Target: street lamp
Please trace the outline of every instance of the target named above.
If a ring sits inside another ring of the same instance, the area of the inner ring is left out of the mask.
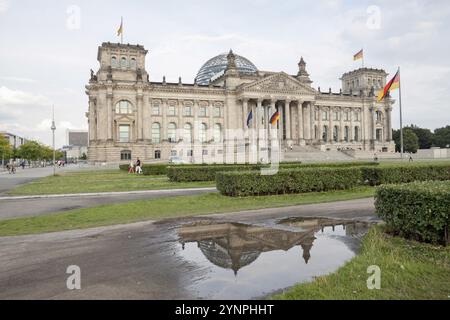
[[[56,173],[55,171],[56,169],[55,162],[56,155],[55,146],[55,133],[56,127],[54,119],[54,105],[52,108],[53,117],[52,115],[52,125],[51,125],[53,145],[53,173],[54,177]]]

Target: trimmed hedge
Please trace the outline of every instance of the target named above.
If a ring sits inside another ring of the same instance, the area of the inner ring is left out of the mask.
[[[245,164],[239,165],[233,164],[231,165],[202,165],[172,166],[167,168],[167,175],[171,181],[176,182],[205,181],[214,181],[218,172],[241,171],[246,171],[259,170],[264,167],[268,167],[268,165],[253,164]],[[372,162],[353,162],[331,163],[324,163],[304,164],[292,162],[294,163],[280,163],[279,169],[320,168],[322,167],[339,168],[376,165],[378,163]]]
[[[405,183],[417,181],[436,180],[450,180],[450,164],[432,165],[422,165],[404,165],[403,166],[397,165],[382,167],[365,167],[361,168],[363,177],[366,184],[373,186],[384,184],[401,183]]]
[[[145,165],[141,166],[142,169],[142,173],[145,175],[166,175],[167,173],[167,169],[168,165],[166,164],[144,164]],[[126,164],[122,164],[120,165],[119,166],[120,170],[127,171],[128,171],[130,165]]]
[[[375,198],[375,206],[377,215],[385,221],[390,231],[407,238],[411,238],[416,240],[435,243],[449,243],[450,207],[450,181],[431,181],[426,182],[416,182],[408,184],[394,185],[385,185],[377,188]]]
[[[216,184],[217,188],[222,194],[230,196],[245,196],[313,192],[348,189],[353,188],[362,184],[362,179],[361,170],[355,166],[348,168],[310,168],[283,170],[279,171],[276,175],[261,175],[259,171],[247,172],[219,172],[216,176]]]

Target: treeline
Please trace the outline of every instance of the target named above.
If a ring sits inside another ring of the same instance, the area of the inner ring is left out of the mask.
[[[434,147],[446,148],[450,147],[450,125],[445,127],[434,130],[434,132],[429,129],[421,128],[415,125],[411,125],[404,128],[403,132],[404,144],[404,148],[405,152],[410,152],[415,153],[419,149],[428,149]],[[397,152],[401,151],[400,150],[400,130],[393,130],[393,139],[395,142]]]
[[[24,159],[30,161],[51,161],[53,158],[53,149],[47,146],[42,144],[35,141],[29,141],[25,143],[16,149],[12,147],[6,139],[2,136],[0,136],[0,160],[7,161],[10,159]],[[56,150],[56,159],[60,159],[64,156],[62,152]]]

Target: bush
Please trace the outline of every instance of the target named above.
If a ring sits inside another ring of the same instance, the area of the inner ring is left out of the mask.
[[[416,182],[408,184],[394,185],[385,185],[377,188],[375,198],[375,206],[377,215],[385,221],[389,230],[401,236],[417,240],[435,243],[449,243],[449,237],[448,233],[450,222],[450,181],[441,182],[439,181],[429,181],[427,182]]]
[[[171,181],[176,182],[203,181],[215,181],[216,173],[220,172],[237,171],[246,171],[259,170],[263,167],[268,167],[268,165],[252,164],[240,164],[242,165],[232,164],[228,165],[194,165],[172,166],[167,169],[167,175]],[[280,163],[279,169],[313,168],[322,167],[337,168],[375,165],[378,163],[372,162],[353,162],[331,163],[321,163],[303,164],[299,162],[294,162],[290,163]]]
[[[167,173],[168,164],[145,164],[141,166],[142,170],[143,175],[166,175]],[[129,164],[122,164],[120,165],[119,166],[120,170],[127,171],[128,171],[129,167]]]
[[[365,183],[374,186],[383,184],[400,183],[405,183],[417,181],[436,180],[450,180],[450,165],[446,164],[441,165],[396,165],[384,167],[362,167],[361,170]]]
[[[348,168],[311,168],[283,169],[275,175],[271,175],[263,176],[259,171],[245,172],[219,172],[216,176],[216,184],[217,188],[222,194],[230,196],[245,196],[311,192],[348,189],[362,184],[361,170],[355,166]]]

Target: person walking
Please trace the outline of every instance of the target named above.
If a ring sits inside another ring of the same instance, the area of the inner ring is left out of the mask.
[[[130,161],[128,173],[131,174],[129,173],[134,173],[134,165],[133,161]]]
[[[137,158],[136,163],[136,174],[141,174],[142,172],[141,166],[141,162],[139,158]]]
[[[411,154],[410,152],[409,157],[409,162],[413,162],[412,152]]]

